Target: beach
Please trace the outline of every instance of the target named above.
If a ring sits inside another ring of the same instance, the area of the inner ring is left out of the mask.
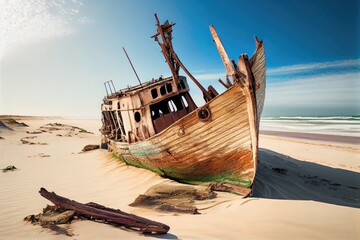
[[[80,152],[86,144],[100,144],[101,119],[84,119],[49,117],[18,117],[16,121],[26,123],[28,127],[6,124],[12,129],[0,128],[0,158],[0,169],[14,164],[16,171],[0,172],[0,239],[147,239],[152,238],[175,239],[360,239],[360,152],[359,137],[354,134],[339,134],[336,129],[322,135],[319,131],[299,132],[267,126],[260,132],[258,169],[252,196],[246,198],[226,192],[217,192],[217,198],[194,202],[200,214],[197,215],[155,211],[151,209],[129,206],[137,197],[156,184],[173,182],[150,171],[126,165],[106,150],[100,149],[87,152]],[[94,202],[166,224],[171,227],[167,235],[144,235],[134,231],[91,221],[75,221],[67,227],[72,236],[57,234],[51,230],[23,221],[25,216],[40,213],[50,202],[42,197],[38,192],[41,187],[82,203]],[[33,132],[50,123],[59,123],[79,127],[74,130],[51,130],[39,133]]]

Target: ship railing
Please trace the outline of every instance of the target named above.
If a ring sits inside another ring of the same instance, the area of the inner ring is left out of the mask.
[[[109,97],[113,95],[115,92],[116,94],[116,90],[114,84],[112,80],[111,80],[104,82],[105,89],[107,94],[107,97]]]

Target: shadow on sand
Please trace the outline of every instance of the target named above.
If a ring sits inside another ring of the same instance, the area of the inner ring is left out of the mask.
[[[360,208],[360,174],[352,171],[325,166],[320,164],[302,161],[272,151],[267,149],[259,149],[259,161],[258,168],[253,190],[253,197],[277,199],[304,200],[310,200],[350,207]]]

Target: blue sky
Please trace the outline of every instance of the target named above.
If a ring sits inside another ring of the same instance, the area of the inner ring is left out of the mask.
[[[0,8],[1,21],[0,114],[87,116],[99,116],[101,99],[105,93],[103,82],[112,79],[117,89],[138,83],[122,51],[122,47],[126,48],[142,81],[146,81],[162,75],[166,76],[170,74],[159,47],[150,37],[156,32],[154,14],[158,13],[161,22],[167,19],[176,23],[173,35],[174,47],[182,61],[204,86],[213,85],[221,92],[225,90],[217,81],[219,77],[224,78],[225,71],[222,63],[209,31],[209,24],[214,25],[230,57],[236,59],[242,53],[252,54],[255,48],[254,35],[264,40],[267,59],[267,94],[264,112],[264,116],[292,115],[359,115],[360,70],[359,43],[360,34],[359,1],[334,1],[328,0],[298,1],[137,1],[31,0],[27,1],[15,0],[2,0]],[[198,103],[201,104],[201,94],[195,85],[191,84],[191,93]]]

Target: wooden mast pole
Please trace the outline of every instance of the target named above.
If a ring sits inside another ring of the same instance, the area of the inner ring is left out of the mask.
[[[172,29],[170,28],[175,24],[169,24],[162,26],[161,25],[159,20],[157,14],[155,14],[156,22],[157,22],[158,32],[153,36],[158,42],[161,48],[165,58],[173,74],[175,82],[176,81],[178,81],[178,66],[180,66],[184,71],[199,88],[203,93],[205,97],[207,100],[211,100],[212,98],[210,94],[205,89],[195,78],[187,69],[182,63],[175,52],[172,46],[171,39],[171,33]],[[162,39],[163,42],[161,44],[157,39],[157,35],[161,35]],[[168,35],[169,36],[165,36],[164,32],[164,28],[165,29]],[[174,66],[174,64],[176,68],[176,72]]]

